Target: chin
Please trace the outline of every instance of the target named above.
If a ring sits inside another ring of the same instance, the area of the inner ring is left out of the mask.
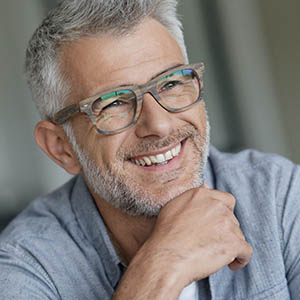
[[[135,190],[134,193],[132,187],[129,193],[123,194],[123,197],[113,198],[107,199],[115,208],[119,209],[124,213],[131,216],[143,216],[148,218],[155,217],[159,215],[161,209],[168,203],[185,192],[191,189],[201,186],[203,184],[199,180],[195,180],[185,184],[180,185],[172,183],[172,185],[166,184],[161,188],[155,191],[153,189],[149,189],[149,187],[145,189],[140,188]]]

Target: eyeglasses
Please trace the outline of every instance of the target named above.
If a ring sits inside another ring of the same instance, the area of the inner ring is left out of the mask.
[[[70,105],[56,113],[51,120],[56,124],[62,124],[81,112],[86,113],[99,132],[106,135],[115,134],[124,131],[136,123],[140,115],[142,109],[143,95],[146,93],[150,93],[160,106],[169,112],[173,113],[182,112],[189,109],[194,105],[202,100],[203,96],[203,82],[202,78],[204,70],[204,63],[199,63],[180,66],[170,70],[153,79],[144,85],[138,86],[128,86],[108,91],[88,98],[76,104]]]

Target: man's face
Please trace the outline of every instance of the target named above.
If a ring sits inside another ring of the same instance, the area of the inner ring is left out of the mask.
[[[101,135],[91,123],[86,115],[81,114],[73,119],[74,134],[80,149],[79,159],[83,166],[84,175],[97,201],[105,199],[116,207],[120,208],[128,214],[152,216],[158,214],[161,207],[174,197],[193,187],[200,186],[203,182],[203,175],[208,145],[208,131],[204,106],[201,102],[197,104],[189,110],[179,113],[170,113],[165,110],[154,100],[150,94],[145,94],[143,100],[143,107],[140,117],[135,125],[124,132],[109,136]],[[72,96],[69,103],[76,103],[83,99],[105,91],[125,85],[140,85],[144,84],[157,75],[170,68],[184,63],[184,57],[178,45],[167,30],[155,20],[148,19],[128,35],[120,37],[112,36],[103,36],[83,39],[63,47],[63,54],[64,70],[71,81],[72,89]],[[162,154],[169,156],[171,152],[172,158],[165,164],[142,165],[141,160],[146,163]]]

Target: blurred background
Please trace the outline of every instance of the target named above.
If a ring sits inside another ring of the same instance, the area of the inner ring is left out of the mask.
[[[298,15],[300,8],[300,0],[225,0],[186,0],[181,2],[179,11],[184,24],[185,36],[191,62],[204,61],[206,65],[205,80],[205,97],[212,129],[212,143],[221,150],[235,152],[245,148],[255,148],[262,151],[279,153],[300,164],[300,138],[298,134],[300,127],[300,100],[299,68],[300,58],[300,19]],[[39,118],[31,99],[23,73],[23,62],[26,45],[33,32],[49,9],[55,5],[56,0],[13,0],[7,1],[1,0],[0,5],[0,185],[0,231],[8,221],[37,196],[48,192],[65,182],[70,176],[51,162],[36,146],[33,137],[34,127]]]

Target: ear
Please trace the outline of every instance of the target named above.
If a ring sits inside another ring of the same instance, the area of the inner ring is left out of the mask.
[[[48,121],[41,121],[36,125],[34,133],[35,140],[39,147],[57,164],[63,168],[69,173],[74,175],[81,172],[81,167],[78,161],[71,145],[64,131],[61,127],[54,124]]]

